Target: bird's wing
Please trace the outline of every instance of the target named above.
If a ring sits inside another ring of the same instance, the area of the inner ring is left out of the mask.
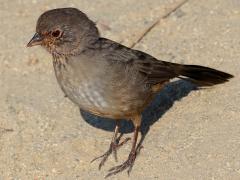
[[[176,77],[177,76],[172,65],[174,64],[167,62],[158,60],[150,55],[143,52],[142,51],[134,50],[120,44],[110,40],[102,38],[101,41],[101,48],[103,51],[103,55],[107,60],[112,62],[113,63],[122,63],[129,67],[133,70],[138,72],[139,73],[147,79],[147,83],[152,84],[152,85],[165,82],[172,78]],[[104,49],[106,49],[106,52],[104,52]]]

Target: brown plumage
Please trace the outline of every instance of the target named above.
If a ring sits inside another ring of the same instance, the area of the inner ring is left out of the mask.
[[[82,12],[74,8],[63,8],[48,11],[42,14],[37,21],[36,33],[27,46],[40,45],[47,49],[52,55],[54,68],[57,80],[61,88],[66,95],[71,100],[82,109],[97,115],[114,119],[118,121],[120,119],[128,119],[132,121],[135,127],[133,143],[131,151],[127,160],[122,164],[111,169],[107,177],[122,171],[128,168],[128,172],[130,172],[134,163],[138,151],[136,145],[138,133],[141,123],[141,114],[146,107],[169,80],[175,78],[188,78],[200,86],[210,86],[226,82],[234,76],[227,73],[206,67],[194,65],[185,65],[172,63],[159,60],[143,52],[132,49],[110,40],[100,37],[97,29],[94,23]],[[104,155],[100,156],[102,160],[99,166],[99,170],[109,155],[113,152],[115,153],[117,148],[125,143],[128,139],[118,144],[117,137],[119,127],[117,122],[112,142],[109,149]]]

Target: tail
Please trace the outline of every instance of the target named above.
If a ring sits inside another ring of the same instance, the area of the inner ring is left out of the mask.
[[[182,75],[183,76],[188,78],[195,83],[200,86],[210,86],[227,82],[229,79],[235,77],[232,75],[227,73],[214,69],[202,66],[194,65],[178,65],[177,72],[176,72],[178,75],[180,79]]]

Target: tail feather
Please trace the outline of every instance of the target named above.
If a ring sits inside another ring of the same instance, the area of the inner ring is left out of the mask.
[[[195,65],[181,65],[181,66],[178,70],[177,74],[180,76],[188,77],[189,78],[195,82],[197,84],[201,86],[210,86],[227,82],[229,79],[235,77],[232,75],[227,73],[214,69],[206,67]]]

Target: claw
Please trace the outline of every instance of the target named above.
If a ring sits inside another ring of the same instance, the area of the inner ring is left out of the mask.
[[[107,178],[113,175],[117,175],[116,174],[123,171],[128,168],[127,172],[129,177],[132,170],[134,164],[137,156],[139,155],[141,150],[143,147],[142,145],[138,147],[135,151],[130,153],[128,158],[123,164],[113,167],[107,171],[110,172],[104,177]]]
[[[118,144],[115,143],[111,143],[109,148],[107,152],[106,152],[102,155],[93,159],[91,162],[91,163],[94,162],[94,161],[102,158],[102,159],[99,165],[98,169],[101,170],[101,168],[105,163],[107,160],[109,156],[109,155],[113,153],[114,158],[117,163],[118,158],[117,160],[117,150],[128,141],[132,138],[126,138],[125,140]]]
[[[136,153],[130,153],[129,157],[128,157],[127,161],[126,161],[122,164],[114,167],[110,169],[109,168],[109,173],[104,177],[107,178],[118,173],[123,171],[128,168],[129,168],[128,171],[128,175],[129,175],[134,164],[136,157]]]

